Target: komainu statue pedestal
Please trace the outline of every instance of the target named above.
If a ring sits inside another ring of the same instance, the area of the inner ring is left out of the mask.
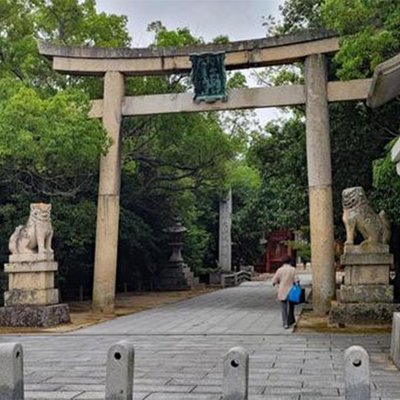
[[[338,295],[338,301],[332,303],[329,319],[330,324],[341,325],[367,325],[390,324],[393,312],[399,307],[393,303],[393,286],[389,284],[389,277],[390,267],[393,263],[393,255],[389,253],[389,246],[385,244],[371,244],[365,243],[360,245],[346,245],[344,251],[341,262],[345,269],[344,283],[340,287]]]
[[[390,268],[393,263],[393,255],[389,253],[390,227],[390,222],[385,212],[376,213],[370,206],[365,193],[362,187],[353,187],[342,190],[343,220],[346,231],[346,239],[343,256],[341,258],[341,263],[345,269],[344,284],[341,285],[337,298],[338,302],[332,302],[329,318],[330,324],[341,325],[367,325],[390,324],[392,319],[392,314],[400,306],[393,303],[393,288],[389,283],[389,276]],[[365,239],[358,245],[354,244],[357,232]]]
[[[54,254],[39,254],[18,254],[10,255],[8,264],[5,264],[5,271],[8,275],[9,282],[8,289],[4,294],[4,307],[0,308],[0,326],[27,327],[48,327],[70,322],[69,309],[68,304],[59,304],[59,295],[58,290],[54,286],[55,273],[58,268],[58,264],[54,260]]]
[[[68,305],[59,303],[59,291],[54,287],[55,275],[59,265],[54,260],[54,253],[51,246],[53,231],[51,223],[51,204],[35,203],[30,206],[30,215],[26,224],[18,226],[10,237],[9,246],[10,253],[9,263],[5,265],[5,272],[8,276],[8,290],[4,294],[4,307],[0,308],[0,326],[19,327],[48,327],[70,322],[69,309]]]

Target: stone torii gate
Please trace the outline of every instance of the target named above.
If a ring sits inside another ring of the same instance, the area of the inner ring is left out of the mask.
[[[40,53],[53,60],[53,69],[65,74],[104,76],[104,99],[93,101],[90,116],[94,118],[102,118],[104,126],[113,143],[106,155],[101,158],[100,167],[94,276],[93,305],[94,310],[106,313],[112,312],[114,308],[118,242],[121,144],[120,127],[121,117],[169,113],[210,111],[287,106],[306,104],[306,128],[312,262],[313,268],[313,299],[314,311],[318,314],[324,314],[330,310],[330,301],[335,297],[335,274],[334,267],[332,186],[328,102],[362,100],[367,97],[370,80],[356,80],[344,82],[327,82],[325,54],[336,52],[339,48],[339,39],[332,34],[325,32],[305,32],[300,34],[229,43],[225,45],[206,45],[177,48],[113,49],[81,47],[61,47],[43,43],[39,44]],[[124,96],[124,77],[181,73],[188,73],[191,69],[190,54],[225,52],[225,68],[229,70],[305,62],[305,84],[274,87],[231,90],[227,102],[204,103],[194,104],[191,93],[152,95],[130,97]]]

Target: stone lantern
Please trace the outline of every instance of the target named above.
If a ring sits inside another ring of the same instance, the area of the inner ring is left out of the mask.
[[[169,259],[169,263],[183,263],[184,261],[182,256],[183,240],[183,236],[187,229],[183,226],[180,218],[176,218],[174,225],[165,229],[164,228],[164,232],[169,233],[170,237],[170,241],[168,245],[172,247],[172,253]]]
[[[172,253],[168,261],[168,265],[162,270],[160,278],[160,288],[164,290],[189,290],[199,281],[194,276],[188,265],[184,261],[182,255],[183,241],[184,233],[188,230],[183,225],[180,218],[175,218],[173,225],[164,229],[163,231],[169,234],[169,245],[172,249]]]

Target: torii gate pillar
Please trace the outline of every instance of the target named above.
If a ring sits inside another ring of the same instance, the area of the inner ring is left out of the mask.
[[[330,304],[335,296],[334,239],[331,158],[330,144],[326,62],[325,56],[321,54],[315,54],[307,57],[305,61],[306,123],[307,161],[309,193],[310,219],[311,254],[313,293],[313,310],[316,315],[325,315],[330,309]]]
[[[93,292],[93,302],[92,307],[95,312],[112,313],[114,309],[118,243],[119,219],[121,148],[120,124],[122,115],[121,106],[124,95],[124,76],[118,72],[110,71],[105,73],[104,82],[104,93],[103,124],[112,142],[106,155],[101,156],[100,164],[96,237],[95,260]]]

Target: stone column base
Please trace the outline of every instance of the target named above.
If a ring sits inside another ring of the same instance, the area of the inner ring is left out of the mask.
[[[393,312],[400,311],[400,304],[386,303],[340,303],[335,301],[331,303],[331,308],[329,316],[329,324],[334,325],[378,325],[391,324],[392,320]]]
[[[70,322],[69,308],[67,304],[58,304],[54,305],[43,306],[37,305],[26,305],[3,307],[0,308],[0,326],[13,327],[51,327],[57,325],[68,323]]]

